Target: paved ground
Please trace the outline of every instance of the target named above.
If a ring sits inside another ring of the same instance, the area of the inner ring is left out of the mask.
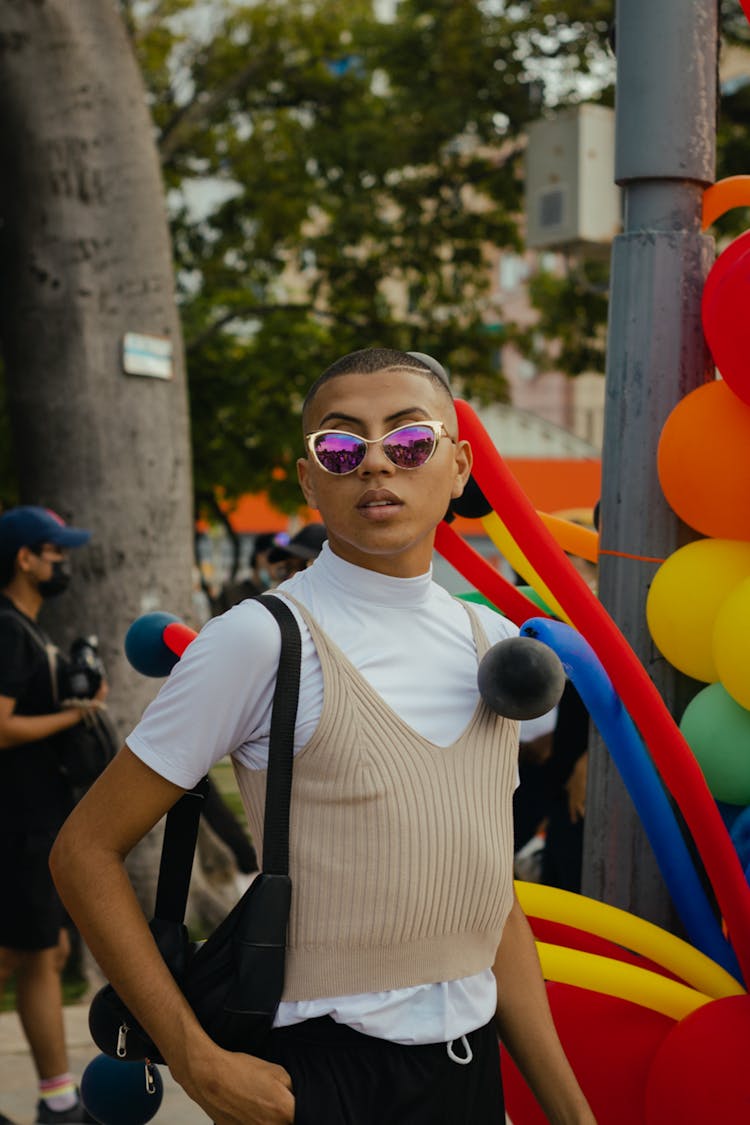
[[[32,1125],[35,1117],[36,1093],[36,1078],[32,1062],[15,1012],[0,1013],[0,1112],[4,1113],[19,1125]],[[173,1080],[164,1066],[160,1070],[164,1085],[164,1098],[155,1120],[160,1125],[207,1125],[209,1119],[198,1106],[190,1100]],[[88,1062],[99,1053],[88,1033],[88,1004],[67,1006],[64,1010],[72,1073],[79,1078]]]

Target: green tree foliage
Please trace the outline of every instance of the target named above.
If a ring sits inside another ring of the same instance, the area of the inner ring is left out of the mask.
[[[750,174],[750,135],[747,130],[750,117],[750,73],[728,75],[721,87],[720,113],[717,124],[717,180],[730,176]],[[750,53],[750,26],[738,0],[725,0],[722,9],[722,45],[720,61],[727,65],[731,53],[739,51]],[[733,238],[749,228],[750,210],[744,207],[732,210],[717,221],[714,232],[720,242]],[[746,70],[750,72],[749,62]]]
[[[586,260],[578,256],[567,260],[565,273],[561,275],[542,269],[530,282],[530,297],[539,319],[532,329],[511,328],[509,335],[522,352],[541,367],[552,365],[572,376],[585,371],[605,371],[609,260],[598,258]],[[724,0],[721,4],[721,33],[716,175],[717,181],[731,175],[750,175],[750,137],[747,124],[750,117],[750,26],[738,0]],[[712,229],[719,249],[748,228],[750,208],[737,208],[720,217]],[[731,52],[739,49],[747,54],[734,75],[723,80],[720,73],[728,67]],[[605,104],[611,104],[615,89],[603,83],[595,96]],[[591,73],[595,76],[600,59],[594,52]],[[569,14],[576,5],[566,4]]]
[[[596,86],[605,51],[610,3],[579,2],[575,18],[552,2],[482,3],[475,0],[401,0],[386,21],[361,0],[264,0],[263,4],[211,0],[123,0],[121,5],[148,87],[168,193],[188,360],[196,481],[199,494],[218,484],[230,495],[267,486],[278,504],[298,503],[293,466],[300,449],[298,412],[303,391],[332,358],[350,349],[381,343],[436,354],[474,395],[501,400],[507,392],[497,364],[497,338],[487,331],[488,247],[519,248],[523,130],[547,102],[578,96],[582,74]]]

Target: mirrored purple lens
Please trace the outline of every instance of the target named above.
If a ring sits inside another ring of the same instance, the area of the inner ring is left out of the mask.
[[[435,447],[436,437],[433,428],[417,424],[400,428],[387,436],[383,443],[383,449],[387,457],[397,466],[403,468],[415,468],[420,467],[428,461]]]
[[[346,474],[357,468],[364,458],[367,446],[364,440],[353,435],[344,433],[330,432],[317,437],[314,444],[315,455],[324,469],[333,474]]]

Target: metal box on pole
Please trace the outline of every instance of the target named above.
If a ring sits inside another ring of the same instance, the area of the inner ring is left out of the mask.
[[[614,182],[615,160],[615,110],[600,105],[583,104],[533,123],[528,130],[525,183],[526,245],[532,249],[551,249],[608,247],[621,228],[621,190]]]

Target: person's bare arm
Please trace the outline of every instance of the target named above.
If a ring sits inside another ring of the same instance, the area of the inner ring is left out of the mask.
[[[0,696],[0,750],[47,738],[71,728],[81,721],[85,709],[91,702],[86,700],[80,701],[80,706],[70,707],[60,711],[43,715],[19,715],[14,713],[15,699],[5,696]]]
[[[251,1056],[222,1050],[204,1033],[158,952],[126,872],[123,861],[133,847],[173,805],[184,791],[152,771],[125,746],[70,815],[55,842],[50,863],[55,883],[70,914],[107,978],[159,1047],[174,1077],[217,1125],[279,1125],[293,1121],[294,1104],[289,1077],[283,1069]]]
[[[496,1025],[501,1039],[519,1068],[552,1125],[595,1125],[595,1119],[566,1057],[554,1026],[540,965],[531,929],[516,898],[507,921],[493,967],[497,983]]]

